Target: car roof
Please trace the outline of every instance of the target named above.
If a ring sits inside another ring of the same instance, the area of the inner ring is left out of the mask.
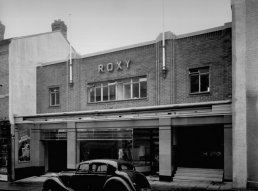
[[[118,164],[129,164],[133,165],[131,163],[126,161],[113,159],[92,159],[94,160],[89,160],[81,162],[80,164],[87,163],[103,163],[108,164],[117,168],[118,168]]]

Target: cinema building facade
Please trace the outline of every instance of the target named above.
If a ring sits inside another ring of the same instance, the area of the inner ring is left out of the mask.
[[[223,26],[184,35],[177,36],[169,32],[165,32],[165,57],[163,61],[162,46],[162,35],[157,36],[157,40],[78,57],[68,60],[41,64],[37,69],[37,115],[15,117],[15,170],[16,178],[43,173],[75,168],[78,162],[96,158],[111,158],[128,160],[134,163],[138,171],[150,174],[157,174],[161,180],[180,179],[179,170],[183,167],[189,170],[194,168],[203,169],[217,169],[221,174],[222,180],[232,180],[232,116],[231,111],[232,79],[231,72],[232,66],[231,24],[229,23]],[[21,139],[25,136],[28,140],[25,145],[21,145]]]

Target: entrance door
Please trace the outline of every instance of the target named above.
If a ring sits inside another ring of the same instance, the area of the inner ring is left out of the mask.
[[[67,169],[67,142],[65,141],[48,141],[48,171],[53,172],[59,172]]]
[[[177,162],[177,166],[183,167],[202,168],[223,168],[223,162],[224,156],[223,158],[224,149],[223,126],[218,126],[212,125],[214,126],[188,127],[178,127],[178,145]]]

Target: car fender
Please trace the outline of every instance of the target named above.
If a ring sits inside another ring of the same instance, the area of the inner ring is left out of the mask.
[[[112,177],[108,179],[105,183],[103,187],[103,190],[105,190],[105,188],[109,183],[117,181],[121,183],[126,187],[128,191],[135,191],[134,187],[133,186],[132,184],[131,186],[131,182],[129,183],[122,178],[120,177]]]
[[[66,191],[74,191],[73,189],[64,185],[61,180],[57,177],[52,177],[50,178],[49,178],[44,182],[43,187],[43,191],[44,189],[44,188],[51,184],[54,184],[52,183],[56,184]]]

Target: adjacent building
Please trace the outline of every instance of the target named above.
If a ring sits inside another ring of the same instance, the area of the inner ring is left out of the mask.
[[[70,54],[70,45],[66,38],[66,27],[63,21],[57,20],[52,25],[53,31],[45,33],[27,36],[8,39],[4,39],[5,26],[0,23],[0,73],[1,71],[0,80],[0,106],[1,110],[0,115],[0,120],[1,128],[0,133],[1,137],[0,142],[0,179],[5,181],[14,179],[14,169],[18,166],[23,164],[16,165],[14,162],[15,158],[14,156],[15,148],[13,147],[15,142],[14,135],[14,115],[32,115],[36,114],[36,66],[41,63],[66,59],[68,59]],[[23,142],[31,138],[25,134],[27,133],[21,133],[19,142]]]

